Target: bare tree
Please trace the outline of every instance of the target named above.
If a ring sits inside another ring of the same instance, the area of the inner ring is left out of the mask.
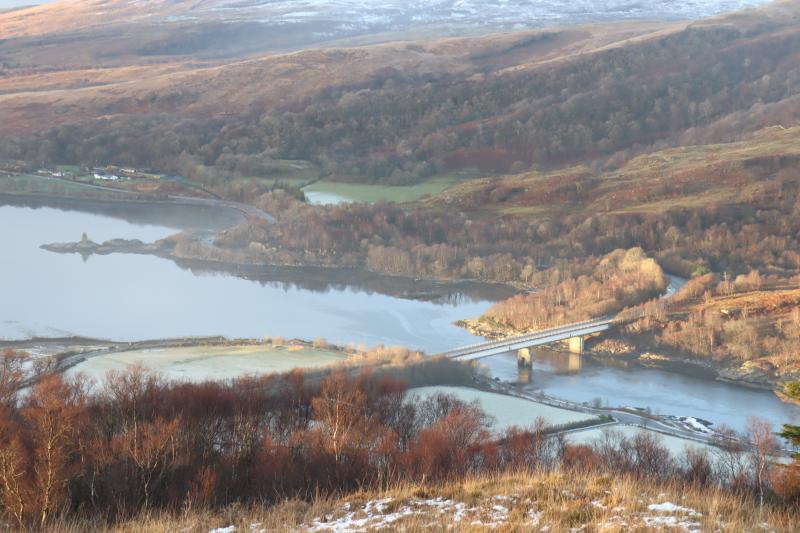
[[[734,484],[738,484],[742,482],[745,470],[745,461],[744,456],[746,448],[738,433],[732,428],[723,424],[717,430],[712,440],[715,447],[713,452],[716,460],[715,464],[718,471],[718,477],[723,481]]]
[[[772,465],[771,458],[778,449],[778,443],[770,423],[764,419],[753,417],[748,420],[746,435],[751,445],[748,456],[751,473],[759,499],[760,505],[763,506],[765,489],[768,487],[769,473]]]
[[[0,406],[0,508],[4,510],[15,519],[20,527],[24,526],[28,511],[28,503],[32,500],[30,478],[27,467],[30,459],[21,438],[21,429],[18,424],[13,421],[9,409]]]
[[[321,425],[321,430],[330,438],[329,442],[337,462],[341,459],[342,452],[349,440],[366,431],[364,414],[366,401],[366,397],[359,387],[346,377],[345,373],[340,371],[324,381],[320,395],[312,400],[314,412]]]
[[[29,360],[28,355],[23,352],[7,349],[0,353],[0,406],[4,406],[11,407],[16,404],[16,400],[17,392],[22,384],[26,376],[25,368]]]
[[[38,509],[38,524],[43,527],[66,499],[67,484],[77,465],[76,455],[79,449],[79,441],[86,420],[85,399],[85,391],[73,383],[64,381],[58,376],[50,376],[37,383],[20,412],[31,443],[32,451],[31,465],[35,484],[34,500]]]

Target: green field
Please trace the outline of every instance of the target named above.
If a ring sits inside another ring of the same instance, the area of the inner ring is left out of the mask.
[[[262,176],[247,176],[240,178],[244,180],[255,180],[267,183],[271,183],[282,182],[297,187],[301,187],[318,179],[320,173],[319,168],[310,162],[301,160],[278,160],[274,162],[275,170],[268,175]]]
[[[77,165],[56,165],[57,170],[64,172],[70,172],[77,175],[84,174],[86,173],[81,171],[81,167]]]
[[[421,183],[407,186],[395,186],[371,184],[361,184],[325,181],[318,181],[304,188],[305,195],[311,203],[322,204],[333,204],[347,202],[378,202],[383,201],[401,203],[416,201],[427,195],[436,195],[450,186],[464,180],[472,179],[479,176],[477,169],[465,169],[446,174],[435,176]]]
[[[31,175],[16,175],[10,176],[0,175],[0,192],[14,193],[47,194],[61,195],[66,194],[84,194],[90,191],[95,196],[102,192],[80,183],[43,176]]]

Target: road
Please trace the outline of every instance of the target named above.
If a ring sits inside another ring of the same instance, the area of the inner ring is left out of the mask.
[[[34,178],[50,180],[72,185],[78,185],[89,189],[116,193],[124,195],[131,195],[131,202],[138,202],[162,204],[166,203],[180,205],[226,208],[236,210],[248,217],[258,218],[273,223],[276,219],[270,214],[253,205],[227,200],[218,197],[210,198],[203,198],[178,195],[168,195],[164,198],[155,198],[147,199],[146,194],[121,188],[78,182],[61,177],[53,176],[43,176],[20,173],[8,173],[13,176]],[[207,194],[213,194],[207,191],[203,191]]]

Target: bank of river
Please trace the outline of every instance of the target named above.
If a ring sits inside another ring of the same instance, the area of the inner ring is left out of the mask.
[[[715,380],[712,373],[695,371],[688,367],[679,372],[646,367],[636,364],[611,364],[607,361],[544,348],[539,348],[533,354],[533,366],[530,371],[518,369],[515,354],[500,355],[484,361],[491,376],[500,381],[514,384],[514,389],[533,396],[540,394],[590,406],[623,407],[659,415],[694,417],[712,422],[714,428],[725,424],[742,431],[751,417],[764,418],[776,428],[787,422],[800,423],[800,407],[783,402],[772,392]]]
[[[260,268],[240,278],[233,272],[217,272],[190,264],[184,267],[154,256],[117,254],[84,258],[76,254],[54,254],[38,248],[43,243],[71,241],[85,232],[96,242],[122,238],[152,242],[180,231],[209,231],[227,222],[228,213],[220,220],[205,216],[205,208],[142,206],[158,223],[146,223],[139,218],[128,218],[130,205],[114,216],[46,207],[34,208],[14,206],[0,206],[0,226],[13,229],[0,235],[0,245],[8,258],[0,267],[0,291],[5,299],[0,311],[0,337],[8,339],[39,336],[108,338],[123,341],[192,336],[220,335],[231,338],[257,338],[265,336],[283,336],[287,338],[323,337],[334,344],[401,345],[434,352],[474,341],[472,336],[452,324],[459,318],[483,312],[492,302],[490,296],[461,285],[437,284],[420,293],[411,281],[386,280],[387,290],[382,293],[381,280],[373,278],[367,286],[359,284],[358,273],[332,275],[328,283],[322,282],[319,270]],[[186,208],[187,218],[178,216]]]
[[[427,284],[354,272],[258,267],[248,270],[219,271],[195,264],[180,265],[154,256],[118,254],[83,257],[76,254],[54,254],[38,248],[41,244],[73,241],[84,232],[96,242],[122,238],[152,242],[180,231],[214,231],[230,223],[231,213],[198,206],[109,205],[94,213],[75,210],[77,206],[33,207],[0,206],[0,226],[14,229],[0,234],[0,245],[9,259],[0,264],[0,294],[4,294],[0,314],[0,337],[10,339],[80,336],[128,341],[148,339],[219,335],[229,338],[260,338],[268,335],[289,338],[323,337],[335,345],[398,345],[437,353],[479,340],[454,324],[457,320],[483,314],[498,296],[491,288],[454,284]],[[798,420],[800,411],[765,391],[753,391],[707,379],[634,366],[616,367],[585,359],[572,365],[569,356],[558,354],[551,359],[538,355],[532,375],[521,387],[534,395],[539,392],[577,402],[640,407],[675,416],[695,416],[741,429],[750,415],[766,416],[774,425]],[[512,355],[491,358],[485,362],[492,377],[505,381],[518,382],[516,362]]]

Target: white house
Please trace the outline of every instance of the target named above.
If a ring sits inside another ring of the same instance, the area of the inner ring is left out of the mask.
[[[118,176],[111,174],[106,174],[94,173],[94,178],[98,180],[109,181],[116,181],[120,179]]]

